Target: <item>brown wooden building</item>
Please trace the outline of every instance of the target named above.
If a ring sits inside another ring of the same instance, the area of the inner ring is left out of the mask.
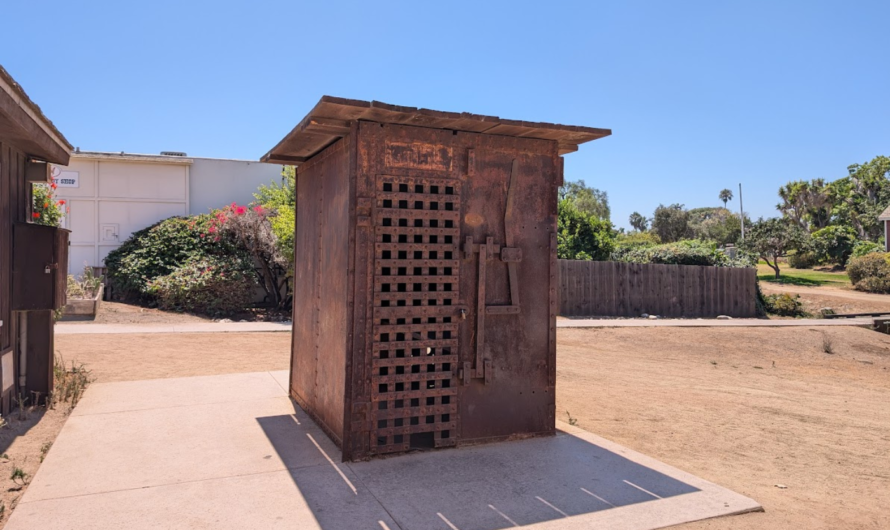
[[[324,97],[301,123],[264,157],[263,161],[297,165],[296,268],[290,394],[342,448],[344,461],[423,448],[451,446],[554,433],[555,426],[556,238],[557,188],[562,182],[562,154],[577,150],[578,144],[609,135],[609,130],[507,120],[495,117],[434,111],[329,97]]]
[[[67,231],[55,228],[30,224],[32,209],[32,184],[36,182],[50,182],[48,163],[67,165],[72,147],[4,69],[0,66],[0,383],[0,411],[6,414],[19,394],[31,402],[39,395],[41,400],[53,389],[53,310],[64,304],[67,263]]]

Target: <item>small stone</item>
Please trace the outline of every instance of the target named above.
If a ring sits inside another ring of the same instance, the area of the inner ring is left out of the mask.
[[[230,319],[226,318],[225,319],[221,319],[217,321],[220,323],[230,323],[234,322]]]
[[[649,318],[650,315],[647,313],[642,313],[640,316],[645,319],[645,318]]]
[[[725,315],[718,315],[716,318],[716,319],[721,320],[728,320],[732,319],[732,317]]]
[[[649,314],[648,319],[653,320],[657,320],[659,317],[656,315],[650,315]]]
[[[780,489],[787,489],[787,486],[783,484],[777,484],[774,486]]]

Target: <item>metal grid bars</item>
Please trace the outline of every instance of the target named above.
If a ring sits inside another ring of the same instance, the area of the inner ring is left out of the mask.
[[[372,407],[371,452],[376,454],[400,452],[415,448],[428,448],[455,445],[457,433],[456,373],[458,362],[458,322],[460,182],[452,179],[380,176],[377,180],[375,219],[375,253],[372,367]]]

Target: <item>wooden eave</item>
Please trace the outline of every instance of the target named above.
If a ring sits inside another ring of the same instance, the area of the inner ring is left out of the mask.
[[[271,150],[261,158],[262,162],[298,165],[308,160],[350,132],[353,122],[361,120],[389,124],[407,125],[505,136],[553,140],[558,142],[560,155],[576,151],[579,144],[602,138],[611,134],[611,130],[595,128],[503,119],[498,117],[397,106],[375,101],[371,102],[324,96],[305,118]]]
[[[0,68],[0,141],[13,145],[29,156],[60,165],[67,165],[72,146],[15,81],[1,65]]]

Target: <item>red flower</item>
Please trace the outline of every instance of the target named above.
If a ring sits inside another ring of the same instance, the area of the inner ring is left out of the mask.
[[[40,213],[36,212],[33,212],[32,215],[33,219],[34,217],[35,219],[40,217]]]
[[[67,203],[66,202],[65,200],[59,200],[58,203],[59,205],[63,205]]]
[[[57,185],[53,182],[50,187],[54,190],[57,189]]]
[[[45,209],[49,207],[49,203],[47,202],[46,201],[43,205],[44,210]]]
[[[243,215],[245,212],[246,214],[246,208],[243,206],[238,206],[235,210],[236,215]]]

